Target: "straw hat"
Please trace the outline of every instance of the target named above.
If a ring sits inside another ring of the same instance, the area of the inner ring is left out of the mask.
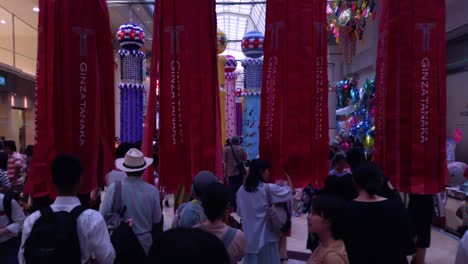
[[[142,152],[137,149],[133,148],[131,148],[126,154],[124,158],[120,158],[115,161],[116,168],[122,171],[127,172],[135,172],[144,170],[150,166],[153,162],[152,158],[145,157]]]

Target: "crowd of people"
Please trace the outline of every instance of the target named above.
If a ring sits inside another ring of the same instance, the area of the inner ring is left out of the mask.
[[[34,147],[28,145],[23,154],[19,154],[13,141],[0,142],[0,263],[215,263],[278,264],[288,260],[286,241],[292,227],[293,203],[297,191],[286,171],[283,180],[273,183],[270,172],[272,165],[266,160],[254,159],[249,162],[237,136],[227,142],[224,151],[224,182],[212,172],[202,170],[194,177],[191,190],[191,199],[176,208],[170,230],[163,231],[162,197],[155,186],[144,182],[141,177],[145,170],[154,162],[153,158],[145,157],[136,145],[122,143],[116,149],[115,169],[107,174],[105,188],[94,191],[86,197],[80,196],[79,191],[83,167],[79,159],[69,154],[58,155],[50,165],[52,180],[59,195],[52,201],[43,200],[36,202],[22,193]],[[431,195],[412,195],[407,209],[400,194],[376,165],[367,159],[362,148],[356,147],[345,153],[332,147],[331,168],[323,189],[318,190],[309,185],[301,191],[302,211],[308,214],[307,220],[309,233],[307,246],[312,252],[307,264],[408,263],[408,257],[412,256],[412,263],[424,264],[425,249],[430,246],[432,199]],[[467,263],[468,232],[461,241],[455,264]]]

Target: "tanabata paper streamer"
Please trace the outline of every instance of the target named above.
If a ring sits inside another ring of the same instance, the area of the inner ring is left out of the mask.
[[[228,55],[225,67],[225,84],[226,96],[225,113],[226,121],[225,119],[226,125],[226,137],[230,138],[237,135],[236,130],[236,93],[235,95],[236,89],[236,85],[237,73],[233,71],[235,71],[237,64],[236,59],[232,56]]]
[[[262,83],[263,61],[262,59],[258,59],[246,58],[241,63],[244,68],[244,76],[245,84],[244,91],[245,93],[256,92],[261,92]]]
[[[39,0],[40,10],[38,28],[38,57],[35,118],[36,131],[34,155],[24,192],[35,197],[43,197],[48,195],[53,199],[56,194],[55,188],[51,183],[50,164],[57,154],[68,153],[75,155],[82,161],[84,170],[82,174],[80,193],[85,194],[105,184],[104,176],[114,168],[114,141],[115,135],[114,120],[114,58],[107,5],[105,0],[59,1]]]
[[[316,187],[322,187],[328,174],[329,167],[328,156],[329,151],[328,120],[327,40],[326,21],[326,0],[269,0],[267,4],[265,50],[262,95],[262,105],[260,131],[260,156],[271,161],[273,165],[272,172],[274,178],[283,177],[283,170],[288,171],[296,187],[312,184]]]
[[[179,185],[184,185],[186,190],[190,190],[193,177],[201,170],[209,170],[222,178],[222,172],[219,93],[216,52],[217,48],[215,1],[211,0],[160,0],[157,6],[160,11],[160,26],[157,31],[159,35],[160,63],[160,156],[160,179],[159,184],[171,192],[175,191]],[[203,66],[196,65],[203,61]]]
[[[238,135],[242,135],[243,127],[243,99],[236,91],[236,134]]]
[[[261,103],[261,90],[263,66],[263,60],[259,59],[247,58],[242,61],[242,65],[244,68],[244,76],[245,86],[243,96],[244,94],[244,106],[243,125],[244,148],[249,155],[250,160],[257,157],[259,153],[259,131]]]
[[[219,90],[220,104],[220,109],[224,110],[225,111],[220,111],[221,125],[221,142],[223,147],[222,147],[224,150],[224,143],[225,143],[227,139],[226,134],[227,136],[226,129],[226,110],[225,112],[226,106],[227,94],[225,89],[221,89]]]
[[[120,136],[121,142],[135,143],[142,140],[143,134],[144,93],[143,79],[146,77],[144,72],[145,64],[145,55],[142,51],[138,50],[144,43],[144,33],[140,26],[136,24],[125,24],[120,26],[116,36],[122,48],[119,52],[121,63],[121,82],[119,85],[121,92],[121,98],[120,111],[121,115],[120,132]]]
[[[255,95],[244,95],[244,100],[243,127],[243,147],[247,153],[249,159],[253,159],[257,157],[259,153],[259,134],[260,112],[260,102],[261,98],[259,94]]]
[[[447,176],[446,134],[446,62],[445,1],[430,0],[397,1],[383,0],[380,5],[381,13],[379,25],[376,85],[376,138],[375,147],[376,151],[375,160],[383,169],[385,173],[399,190],[403,192],[419,194],[434,194],[441,191],[445,188]]]

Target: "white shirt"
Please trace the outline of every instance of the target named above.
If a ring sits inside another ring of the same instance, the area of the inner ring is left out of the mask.
[[[9,224],[10,221],[4,209],[3,203],[4,195],[0,193],[0,228],[6,227],[9,231],[9,233],[0,236],[0,243],[5,242],[12,238],[16,237],[20,233],[23,226],[23,223],[25,219],[25,216],[22,209],[16,201],[12,199],[12,209],[11,216],[13,222]]]
[[[257,190],[254,192],[247,192],[242,185],[237,194],[237,211],[242,220],[243,229],[246,239],[245,253],[252,253],[257,254],[263,247],[266,243],[279,241],[279,237],[268,229],[266,221],[266,213],[268,204],[265,185],[264,183],[260,183]],[[287,202],[292,199],[292,195],[290,187],[282,187],[276,184],[268,184],[271,196],[272,203],[278,203]]]
[[[125,172],[117,170],[114,169],[106,175],[106,186],[108,187],[114,183],[123,181],[127,176]]]
[[[468,263],[468,232],[465,232],[464,236],[460,239],[459,245],[456,256],[455,264],[464,264]]]
[[[80,244],[81,252],[81,263],[85,263],[90,260],[93,255],[96,259],[97,263],[102,264],[110,264],[114,262],[115,256],[115,252],[110,240],[107,226],[101,214],[93,210],[85,210],[77,219],[77,233]],[[24,221],[22,243],[18,256],[19,263],[25,264],[24,251],[23,247],[26,240],[29,236],[32,228],[37,219],[42,215],[37,211],[28,217]],[[77,197],[63,197],[59,196],[51,206],[53,212],[64,211],[70,212],[77,206],[81,204]]]

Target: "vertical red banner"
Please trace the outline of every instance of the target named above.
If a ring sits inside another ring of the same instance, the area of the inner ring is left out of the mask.
[[[219,106],[219,91],[217,77],[215,0],[194,1],[186,0],[163,0],[158,2],[161,16],[161,23],[159,28],[160,36],[160,121],[160,185],[165,187],[170,191],[174,191],[178,185],[184,184],[187,191],[196,173],[202,170],[211,170],[221,177],[221,156]]]
[[[160,53],[159,46],[160,37],[159,33],[161,14],[160,16],[161,9],[156,5],[153,21],[153,31],[152,54],[151,62],[150,83],[150,89],[149,91],[146,115],[144,121],[144,127],[142,145],[142,151],[146,157],[153,157],[153,142],[156,126],[156,111],[157,107],[156,96],[156,91],[159,78],[159,63]],[[154,184],[154,177],[153,173],[155,167],[153,163],[144,173],[143,178],[147,183]],[[159,3],[155,4],[159,6]]]
[[[81,193],[87,193],[104,183],[104,175],[113,168],[114,116],[113,51],[107,6],[105,0],[63,1],[40,1],[39,38],[36,110],[36,146],[30,175],[25,191],[36,196],[53,194],[49,169],[50,162],[56,154],[69,153],[76,155],[82,160],[84,167],[82,179]]]
[[[383,0],[381,4],[381,15],[379,29],[379,54],[377,62],[376,147],[376,162],[381,165],[385,172],[399,189],[405,192],[423,194],[432,194],[440,191],[445,187],[447,174],[446,153],[446,59],[445,26],[445,1],[430,0],[398,1],[391,1]]]
[[[273,176],[281,177],[283,169],[287,170],[296,185],[301,186],[311,183],[316,186],[322,186],[328,173],[328,95],[327,62],[326,4],[326,0],[302,1],[297,0],[289,1],[275,0],[267,4],[264,72],[262,92],[262,107],[260,131],[260,156],[271,161],[273,165]]]

